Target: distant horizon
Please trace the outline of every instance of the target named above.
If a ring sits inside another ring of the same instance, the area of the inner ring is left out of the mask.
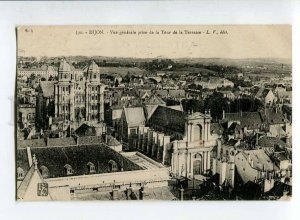
[[[62,56],[64,55],[56,56],[26,56],[18,55],[18,59],[20,57],[28,58],[32,57],[36,58],[40,58],[44,57],[49,59],[50,58],[60,58],[64,57],[68,58],[75,57],[83,57],[88,58],[99,57],[113,59],[135,59],[150,60],[161,59],[180,60],[187,59],[194,60],[198,59],[211,60],[217,59],[224,60],[237,60],[235,61],[242,60],[244,61],[249,60],[264,60],[275,61],[275,62],[280,60],[284,61],[288,61],[289,63],[286,64],[292,64],[292,60],[291,58],[271,57],[258,57],[242,58],[238,58],[218,57],[180,57],[176,58],[162,57],[161,56],[155,57],[149,57],[145,58],[141,57],[119,57],[115,56],[95,55],[90,56],[86,55],[74,55]]]
[[[166,26],[159,25],[137,26],[21,26],[17,28],[17,47],[18,56],[51,57],[86,56],[86,57],[99,56],[98,54],[106,54],[100,56],[107,57],[116,57],[142,59],[155,59],[159,58],[176,59],[182,59],[186,58],[191,59],[211,59],[215,58],[226,59],[266,59],[274,57],[276,59],[292,59],[292,50],[291,25],[285,25],[189,25]],[[147,31],[148,34],[117,34],[123,31],[132,32],[140,32]],[[169,33],[180,32],[183,34],[163,34],[164,31]],[[196,33],[201,32],[201,34],[184,34],[187,30],[192,33]],[[89,34],[94,31],[102,31],[101,34]],[[220,34],[224,30],[228,34]],[[150,34],[151,31],[158,34]],[[211,34],[205,34],[207,30]],[[215,30],[217,34],[212,34]]]

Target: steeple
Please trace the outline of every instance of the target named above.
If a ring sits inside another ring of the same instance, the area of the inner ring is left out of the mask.
[[[71,78],[71,72],[72,70],[70,65],[66,60],[64,57],[60,63],[59,70],[58,68],[59,81],[69,81]]]
[[[98,66],[94,60],[93,59],[89,66],[87,70],[88,79],[93,82],[100,82],[100,71]]]
[[[34,168],[36,171],[38,169],[38,165],[37,167],[38,163],[35,153],[33,156],[33,160]]]

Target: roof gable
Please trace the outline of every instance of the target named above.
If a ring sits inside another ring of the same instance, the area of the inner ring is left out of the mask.
[[[141,107],[131,107],[125,108],[124,106],[124,112],[126,121],[129,126],[136,126],[140,125],[144,123],[146,119],[145,118],[144,109]]]

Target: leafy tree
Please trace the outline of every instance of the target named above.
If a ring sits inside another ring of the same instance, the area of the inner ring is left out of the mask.
[[[186,112],[191,112],[189,111],[198,112],[203,112],[204,110],[204,102],[202,100],[190,99],[185,99],[181,101],[183,109]]]
[[[217,120],[222,118],[223,110],[228,111],[229,111],[230,102],[228,98],[224,98],[222,94],[215,92],[212,95],[205,100],[205,104],[204,105],[205,109],[209,110],[211,111],[211,115],[213,119],[217,119]]]

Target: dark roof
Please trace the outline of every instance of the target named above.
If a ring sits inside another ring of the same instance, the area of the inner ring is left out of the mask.
[[[51,146],[67,146],[76,145],[76,142],[74,138],[72,137],[66,137],[64,138],[49,138],[48,140],[48,144],[46,145]]]
[[[230,139],[227,144],[231,146],[234,146],[238,141],[239,140],[231,139]]]
[[[77,139],[78,145],[93,145],[103,143],[103,140],[101,136],[81,136],[83,137],[78,137]]]
[[[28,140],[18,140],[17,143],[17,148],[35,147],[46,147],[46,143],[44,139],[32,139]]]
[[[103,145],[90,145],[86,146],[81,146],[59,147],[32,148],[31,149],[31,154],[34,155],[35,154],[38,161],[38,167],[44,166],[48,168],[49,172],[49,178],[56,177],[61,177],[66,176],[66,172],[64,168],[67,163],[72,167],[73,171],[73,175],[82,175],[89,174],[89,170],[87,164],[90,162],[94,164],[96,169],[96,173],[105,173],[109,172],[109,161],[112,160],[116,162],[118,166],[118,170],[122,168],[126,171],[134,170],[138,170],[143,169],[137,165],[113,150]],[[21,153],[17,153],[21,156],[18,160],[22,161],[26,160],[27,155]],[[28,166],[23,165],[25,167],[21,167],[26,173],[28,170]],[[22,149],[18,149],[19,152]],[[24,163],[20,162],[20,165]]]
[[[185,130],[186,115],[184,112],[176,110],[166,107],[162,106],[158,106],[152,115],[149,120],[149,126],[154,127],[159,130],[158,131],[162,130],[162,131],[166,129],[166,130],[178,132],[183,134]]]
[[[228,129],[230,132],[238,131],[242,128],[241,127],[238,123],[235,122],[231,124]]]
[[[277,111],[276,113],[276,109],[271,109],[269,108],[264,111],[262,110],[261,114],[264,121],[270,124],[281,124],[286,122],[284,121],[286,121],[284,116],[282,112],[281,111]]]
[[[259,127],[262,123],[263,121],[260,112],[242,112],[240,113],[225,113],[225,119],[229,121],[235,121],[235,122],[239,121],[242,128],[247,127],[247,129],[254,129]]]
[[[219,135],[223,134],[224,128],[218,123],[211,123],[210,125],[210,129],[211,133],[217,134]]]
[[[96,135],[96,131],[95,127],[91,126],[88,125],[84,123],[85,124],[83,124],[79,127],[76,129],[74,133],[78,136],[82,137],[83,136],[94,136]]]
[[[280,149],[285,149],[283,148],[287,147],[286,143],[279,139],[278,137],[273,137],[263,136],[259,138],[258,141],[259,146],[264,147],[276,147],[276,146]]]
[[[28,159],[27,152],[26,148],[22,148],[24,149],[18,149],[16,153],[16,161],[17,165],[16,163],[17,168],[19,167],[23,169],[25,171],[29,170],[29,163]]]
[[[269,92],[270,90],[271,89],[267,89],[262,87],[262,88],[259,89],[256,95],[256,97],[261,98],[265,98]]]
[[[174,98],[184,98],[185,96],[185,90],[169,90],[169,95]]]

